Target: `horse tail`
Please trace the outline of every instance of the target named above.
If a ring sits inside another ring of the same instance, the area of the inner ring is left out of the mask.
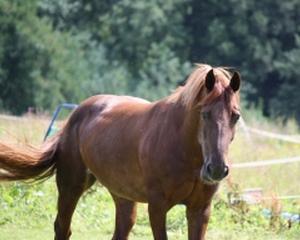
[[[52,176],[55,172],[56,168],[57,154],[58,145],[60,137],[60,134],[58,134],[43,144],[41,148],[34,147],[28,144],[21,146],[14,146],[5,144],[2,142],[0,142],[0,180],[12,181],[17,180],[31,180],[32,182],[45,180]]]

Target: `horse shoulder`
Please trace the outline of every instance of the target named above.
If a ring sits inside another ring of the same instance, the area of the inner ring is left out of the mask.
[[[181,128],[178,117],[182,114],[179,112],[171,113],[167,105],[162,104],[157,106],[149,113],[147,125],[148,125],[147,129],[143,135],[140,143],[139,154],[140,163],[144,172],[145,181],[147,185],[148,189],[152,189],[151,191],[157,192],[162,191],[166,197],[172,201],[179,202],[187,197],[191,192],[193,188],[195,180],[195,176],[193,171],[193,167],[190,163],[188,154],[185,150]]]

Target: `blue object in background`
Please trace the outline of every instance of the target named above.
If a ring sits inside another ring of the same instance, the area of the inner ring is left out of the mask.
[[[300,214],[289,213],[287,212],[283,212],[280,214],[281,218],[282,218],[289,221],[293,222],[297,222],[300,223]],[[263,209],[262,214],[266,217],[270,218],[272,214],[271,210],[267,209]]]
[[[77,104],[69,103],[65,103],[58,105],[58,106],[54,112],[49,126],[46,132],[44,139],[44,142],[47,138],[47,137],[51,135],[51,133],[58,131],[58,129],[54,124],[54,123],[57,118],[59,114],[62,109],[67,109],[72,110],[78,107],[78,105]]]

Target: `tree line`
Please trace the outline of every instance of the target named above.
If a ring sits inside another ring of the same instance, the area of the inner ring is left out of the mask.
[[[16,114],[22,114],[30,106],[43,110],[53,109],[57,104],[65,101],[78,103],[88,96],[101,93],[129,94],[153,100],[169,94],[191,71],[194,62],[201,62],[217,65],[232,66],[241,72],[243,79],[242,96],[245,107],[259,107],[267,117],[279,116],[283,119],[294,118],[300,123],[300,70],[300,2],[296,0],[283,1],[275,0],[250,1],[246,0],[229,0],[225,2],[214,0],[201,1],[197,0],[35,0],[28,1],[20,0],[0,0],[0,109]]]

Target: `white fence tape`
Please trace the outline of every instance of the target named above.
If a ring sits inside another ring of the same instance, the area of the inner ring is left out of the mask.
[[[288,135],[273,133],[274,132],[269,132],[262,130],[250,127],[247,126],[248,131],[249,131],[256,134],[266,137],[280,140],[295,143],[300,144],[300,139],[298,138],[293,137]]]
[[[300,144],[300,136],[290,135],[280,134],[250,127],[247,126],[244,120],[241,117],[240,126],[244,131],[246,138],[249,142],[252,142],[250,133],[270,138],[293,143]],[[293,163],[300,162],[300,156],[296,156],[298,157],[294,157],[278,159],[265,160],[249,162],[232,164],[231,167],[234,168],[238,169],[245,168],[251,168],[264,167],[272,165],[276,165],[289,163]],[[284,200],[299,199],[300,199],[300,195],[289,195],[287,196],[277,196],[276,199]],[[272,200],[275,198],[271,197],[262,197],[262,200]]]
[[[298,137],[294,135],[288,135],[271,132],[255,128],[249,127],[245,122],[243,118],[241,118],[240,121],[240,125],[246,135],[247,140],[251,141],[251,138],[250,133],[252,133],[266,137],[283,141],[291,142],[293,143],[300,144],[300,136]]]
[[[283,141],[286,141],[294,143],[300,144],[300,139],[294,136],[287,135],[270,132],[250,127],[247,126],[243,118],[241,118],[240,125],[241,127],[244,131],[246,135],[247,140],[251,141],[251,138],[250,133],[252,133],[266,137],[276,139]],[[249,162],[232,164],[232,168],[251,168],[262,167],[272,165],[289,163],[300,162],[300,156],[296,156],[298,157],[294,157],[279,159],[265,160]]]
[[[300,199],[300,195],[286,195],[288,196],[284,196],[268,197],[262,197],[262,200],[272,200],[276,199],[283,200]]]
[[[232,164],[231,167],[234,168],[251,168],[262,167],[272,165],[283,164],[287,163],[291,163],[300,162],[300,156],[298,157],[293,157],[289,158],[279,159],[266,160],[249,162]]]

